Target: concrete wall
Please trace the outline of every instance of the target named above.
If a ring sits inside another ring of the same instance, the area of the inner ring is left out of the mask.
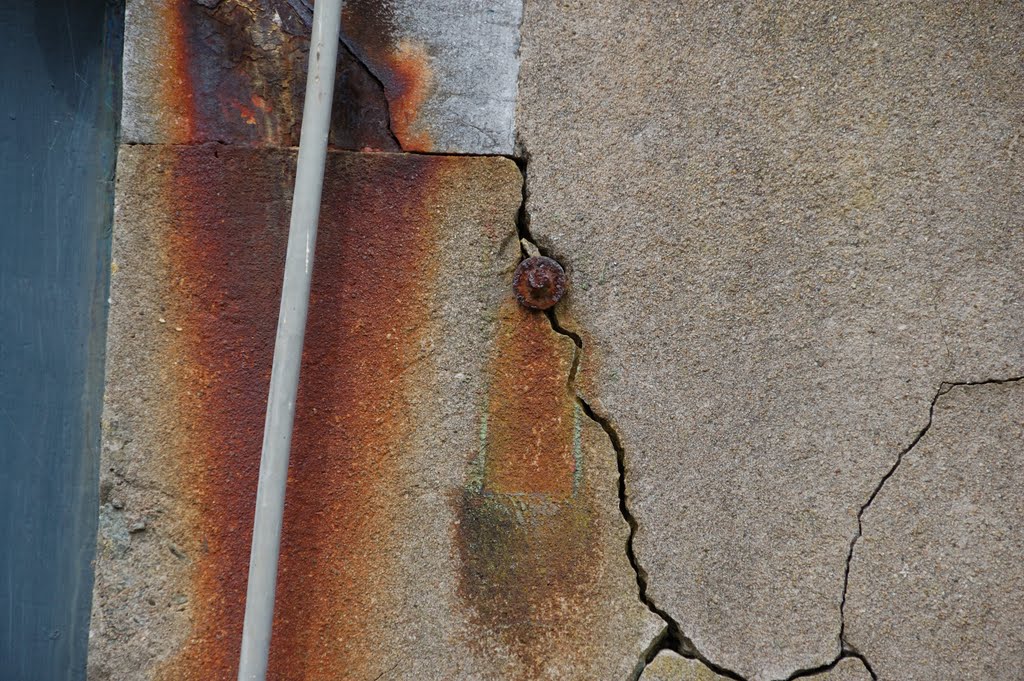
[[[337,101],[292,467],[271,665],[277,679],[856,679],[1017,678],[1023,653],[1024,587],[1015,559],[1022,541],[1021,450],[1024,301],[1020,136],[1024,125],[1024,10],[1002,3],[626,3],[588,2],[348,4]],[[232,679],[240,634],[249,535],[297,130],[308,4],[267,0],[161,3],[133,0],[127,10],[125,144],[120,156],[106,401],[100,542],[90,670],[95,679]],[[534,247],[567,267],[570,293],[548,315],[517,307],[509,286],[516,262]]]

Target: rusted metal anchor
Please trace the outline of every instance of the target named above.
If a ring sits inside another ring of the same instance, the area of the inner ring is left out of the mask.
[[[565,294],[567,281],[564,270],[558,262],[548,257],[538,255],[534,255],[523,260],[516,269],[513,279],[513,288],[519,303],[530,309],[543,310],[553,307]]]

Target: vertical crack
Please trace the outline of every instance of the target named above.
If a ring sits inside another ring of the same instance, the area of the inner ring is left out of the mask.
[[[848,651],[863,662],[873,678],[877,678],[864,656],[850,649],[845,639],[845,610],[848,592],[850,571],[856,546],[863,533],[863,515],[880,493],[887,482],[896,472],[906,456],[922,439],[930,429],[933,423],[935,408],[940,398],[955,388],[971,386],[1008,383],[1024,380],[1024,376],[1004,379],[993,379],[971,382],[941,382],[936,393],[930,402],[927,421],[908,446],[899,452],[894,463],[882,477],[857,514],[857,531],[850,543],[845,567],[840,609],[840,626],[839,643],[842,651]]]
[[[629,528],[625,549],[627,558],[635,574],[639,601],[651,612],[658,616],[666,625],[640,656],[627,681],[637,681],[648,664],[663,650],[672,650],[687,658],[697,660],[719,675],[739,681],[746,681],[743,677],[708,660],[685,635],[678,624],[666,611],[659,607],[648,594],[648,574],[637,558],[634,547],[635,538],[639,526],[629,506],[626,484],[626,456],[619,433],[608,416],[600,414],[585,400],[576,388],[576,379],[584,347],[583,339],[579,334],[561,325],[554,307],[544,311],[554,332],[570,338],[576,346],[567,382],[569,391],[585,415],[600,427],[608,438],[616,455],[619,511]],[[533,237],[530,231],[530,218],[528,210],[529,188],[527,174],[529,155],[524,151],[522,156],[514,159],[522,175],[522,200],[517,216],[517,230],[523,259],[529,256],[535,248],[541,255],[552,257]]]

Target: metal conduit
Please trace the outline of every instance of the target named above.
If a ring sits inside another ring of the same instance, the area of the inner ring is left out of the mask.
[[[271,638],[280,540],[288,463],[307,314],[314,253],[328,141],[342,0],[317,0],[314,7],[307,79],[284,277],[269,392],[255,512],[238,677],[239,681],[265,681]]]

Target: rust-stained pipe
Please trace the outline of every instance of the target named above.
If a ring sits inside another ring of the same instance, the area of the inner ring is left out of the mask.
[[[340,25],[341,0],[318,0],[314,6],[308,71],[283,285],[269,392],[255,512],[238,679],[242,681],[263,681],[266,676],[270,646],[286,480],[308,305],[314,252],[326,157]]]

